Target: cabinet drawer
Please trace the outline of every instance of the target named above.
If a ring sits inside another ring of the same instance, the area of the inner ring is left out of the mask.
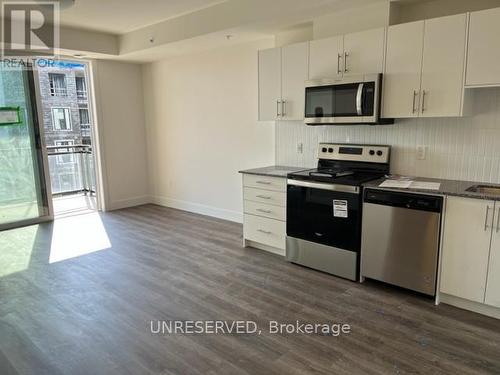
[[[262,189],[282,192],[286,192],[286,178],[272,177],[244,174],[243,179],[243,187],[249,187]]]
[[[285,207],[286,203],[286,193],[260,189],[245,187],[243,192],[244,200],[247,200],[267,204],[281,206]]]
[[[286,207],[276,206],[245,200],[244,203],[244,211],[246,214],[250,214],[269,218],[284,221],[286,220]]]
[[[286,223],[282,221],[255,216],[254,215],[244,214],[244,237],[249,240],[284,250],[285,249],[286,227]]]

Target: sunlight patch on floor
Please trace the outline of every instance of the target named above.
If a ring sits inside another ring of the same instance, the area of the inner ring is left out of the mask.
[[[2,277],[18,272],[26,270],[29,266],[38,230],[39,225],[34,225],[22,228],[0,232],[0,277]]]
[[[93,213],[57,219],[54,223],[49,263],[53,263],[77,257],[99,251],[111,248],[111,243],[98,213]]]

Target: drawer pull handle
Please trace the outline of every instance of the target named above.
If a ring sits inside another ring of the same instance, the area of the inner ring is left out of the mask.
[[[272,232],[261,229],[258,229],[257,231],[268,235],[272,234]]]
[[[256,183],[264,185],[271,185],[271,182],[265,181],[256,181]]]
[[[272,198],[270,196],[258,195],[257,194],[257,198],[265,199],[268,200]]]
[[[271,210],[259,209],[261,208],[257,209],[257,211],[264,213],[265,213],[269,214],[273,212]]]

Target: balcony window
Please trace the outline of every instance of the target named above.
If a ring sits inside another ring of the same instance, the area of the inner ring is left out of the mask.
[[[52,108],[53,126],[54,130],[71,130],[72,126],[71,123],[71,119],[70,112],[69,108]]]
[[[89,125],[90,123],[89,117],[89,113],[87,108],[81,108],[79,109],[80,123],[82,125]]]
[[[50,93],[51,96],[67,96],[67,91],[65,75],[63,74],[59,74],[49,73],[49,77]]]
[[[77,77],[75,78],[76,84],[77,98],[80,99],[87,99],[87,95],[86,82],[84,77]]]
[[[74,157],[73,149],[71,148],[58,147],[56,150],[56,154],[58,154],[56,158],[56,161],[58,165],[74,163],[75,162]],[[65,140],[67,141],[55,141],[55,146],[72,146],[74,145],[74,141],[70,140]]]

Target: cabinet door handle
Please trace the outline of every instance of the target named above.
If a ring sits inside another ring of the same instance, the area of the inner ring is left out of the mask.
[[[347,60],[348,62],[347,57],[350,55],[346,52],[344,52],[344,72],[347,73],[348,71]]]
[[[486,208],[485,223],[484,227],[484,231],[486,231],[491,227],[488,225],[488,221],[489,215],[490,207],[489,204]]]
[[[417,111],[416,104],[416,100],[418,96],[419,92],[416,90],[414,90],[413,95],[412,114],[413,113],[414,115]]]
[[[276,116],[279,117],[281,116],[280,111],[280,102],[282,101],[278,100],[276,102],[277,107],[276,108]]]
[[[268,200],[272,198],[270,196],[258,195],[257,194],[257,198],[265,199]]]
[[[272,212],[271,210],[259,209],[261,208],[257,209],[257,211],[268,214],[272,213]]]
[[[496,233],[499,233],[500,231],[500,206],[498,210],[497,222],[496,229]]]
[[[422,92],[422,99],[421,110],[422,114],[424,113],[426,109],[425,106],[425,98],[427,93],[424,89]]]
[[[268,235],[272,234],[272,232],[261,229],[258,229],[257,231]]]
[[[267,181],[262,181],[258,180],[260,181],[256,181],[256,183],[264,185],[271,185],[271,182]]]
[[[284,99],[281,103],[281,115],[282,117],[286,116],[286,102]]]
[[[338,58],[337,63],[338,63],[337,74],[340,74],[338,75],[342,74],[341,65],[340,61],[342,57],[342,54],[338,54]]]

